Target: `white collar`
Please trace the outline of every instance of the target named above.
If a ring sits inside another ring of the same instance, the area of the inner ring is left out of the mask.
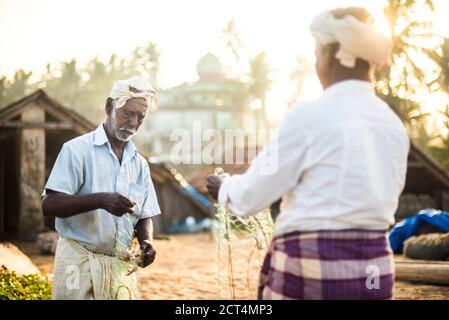
[[[327,95],[345,91],[356,91],[360,90],[362,91],[374,93],[374,89],[372,88],[370,83],[367,81],[358,80],[354,79],[349,79],[351,80],[346,80],[335,83],[327,88],[323,91],[323,95]]]
[[[103,124],[100,124],[97,128],[94,133],[94,145],[103,145],[107,142],[110,146],[110,143],[107,137]],[[125,148],[124,151],[129,154],[130,157],[135,156],[137,153],[137,149],[133,143],[131,142],[133,141],[129,141],[125,144]]]

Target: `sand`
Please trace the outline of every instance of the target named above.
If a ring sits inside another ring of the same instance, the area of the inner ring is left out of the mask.
[[[206,232],[198,234],[189,234],[170,236],[169,240],[155,240],[155,245],[157,252],[156,260],[154,264],[137,272],[140,290],[143,299],[179,299],[183,300],[198,299],[218,299],[217,264],[215,256],[215,244],[212,236]],[[395,288],[395,299],[429,300],[434,299],[442,299],[449,300],[449,286],[442,286],[419,284],[401,281],[396,281]],[[49,256],[37,254],[36,249],[32,243],[19,243],[18,245],[30,258],[37,267],[51,278],[53,270],[53,256]]]

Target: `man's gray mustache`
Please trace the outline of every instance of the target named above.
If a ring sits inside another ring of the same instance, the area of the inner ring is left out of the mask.
[[[119,129],[119,131],[124,131],[129,134],[134,134],[137,132],[135,130],[123,129]]]

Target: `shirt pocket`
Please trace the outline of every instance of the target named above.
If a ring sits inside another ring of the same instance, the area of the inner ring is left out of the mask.
[[[141,185],[135,183],[131,183],[129,189],[129,197],[133,199],[136,203],[134,207],[134,211],[133,215],[137,220],[140,216],[143,208],[143,204],[145,199],[145,195],[147,191],[147,189]]]

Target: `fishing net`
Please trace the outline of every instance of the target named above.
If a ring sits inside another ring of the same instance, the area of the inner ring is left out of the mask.
[[[217,225],[214,232],[218,262],[218,276],[219,298],[228,300],[241,299],[256,299],[260,270],[270,242],[273,235],[274,227],[273,221],[269,209],[266,209],[252,216],[246,218],[242,218],[231,215],[223,205],[216,204],[216,212]],[[222,175],[224,174],[222,170],[218,169],[215,174]]]
[[[115,243],[115,256],[121,261],[114,267],[113,271],[111,289],[115,292],[114,297],[119,300],[128,299],[138,299],[138,291],[136,278],[134,272],[138,270],[138,267],[142,267],[142,253],[137,242],[134,238],[134,226],[132,217],[127,213],[117,218],[117,229]]]

